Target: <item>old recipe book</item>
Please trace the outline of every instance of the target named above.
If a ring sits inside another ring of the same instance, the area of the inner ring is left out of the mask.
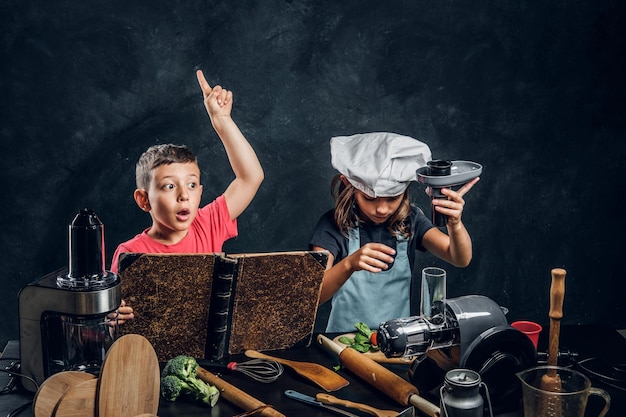
[[[328,256],[327,252],[302,251],[235,255],[215,254],[148,254],[128,253],[120,255],[119,268],[123,299],[134,308],[135,319],[120,325],[120,334],[136,333],[144,336],[153,344],[160,362],[166,361],[178,355],[187,355],[199,358],[220,359],[249,349],[263,351],[289,348],[295,346],[308,346],[311,342],[324,271]]]

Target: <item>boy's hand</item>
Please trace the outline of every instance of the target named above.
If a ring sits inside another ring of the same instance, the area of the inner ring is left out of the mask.
[[[200,86],[202,90],[205,107],[208,113],[211,118],[223,116],[230,116],[232,108],[233,97],[232,92],[225,89],[218,85],[214,87],[211,87],[206,80],[201,70],[198,70],[196,74]]]
[[[134,315],[133,308],[127,305],[126,304],[125,300],[122,299],[121,303],[117,311],[118,315],[117,317],[118,321],[118,324],[122,324],[129,320],[130,320],[134,319]]]

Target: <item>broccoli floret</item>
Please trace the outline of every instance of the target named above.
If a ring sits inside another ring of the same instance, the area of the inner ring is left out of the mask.
[[[181,394],[190,394],[191,392],[188,385],[181,380],[177,377],[173,375],[168,375],[161,378],[160,385],[161,383],[161,392],[163,397],[168,401],[176,401]]]
[[[194,358],[189,356],[181,355],[168,361],[165,366],[162,372],[162,377],[169,375],[174,375],[183,380],[184,380],[190,376],[194,379],[198,378],[197,377],[198,362]]]
[[[192,396],[197,400],[201,401],[212,407],[216,404],[219,397],[219,390],[215,387],[208,384],[197,377],[198,364],[195,358],[183,355],[180,355],[168,361],[163,370],[161,377],[161,391],[164,398],[169,401],[174,401],[182,395],[187,395]]]

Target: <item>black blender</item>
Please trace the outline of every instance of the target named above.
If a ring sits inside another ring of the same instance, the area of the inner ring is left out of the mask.
[[[117,309],[121,302],[121,282],[117,275],[105,269],[104,226],[93,210],[84,208],[76,215],[69,227],[69,268],[63,268],[47,275],[21,289],[19,296],[20,353],[21,373],[33,379],[37,384],[27,378],[21,378],[22,387],[30,391],[36,391],[38,386],[51,375],[66,370],[75,370],[98,374],[106,352],[117,336]]]

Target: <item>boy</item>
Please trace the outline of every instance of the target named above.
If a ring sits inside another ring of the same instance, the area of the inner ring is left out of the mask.
[[[118,256],[124,252],[153,253],[207,253],[220,252],[225,241],[237,235],[237,217],[249,206],[264,178],[264,173],[256,154],[231,117],[233,98],[232,92],[224,89],[220,86],[211,87],[199,69],[196,76],[203,93],[204,103],[214,129],[222,141],[235,176],[223,194],[207,205],[199,209],[201,197],[200,171],[196,158],[186,146],[169,145],[156,145],[151,147],[140,157],[136,167],[136,178],[137,188],[134,193],[134,198],[140,209],[149,213],[152,219],[152,226],[130,240],[119,245],[113,256],[111,271],[118,273]],[[132,309],[123,302],[119,310],[120,322],[133,318]]]

